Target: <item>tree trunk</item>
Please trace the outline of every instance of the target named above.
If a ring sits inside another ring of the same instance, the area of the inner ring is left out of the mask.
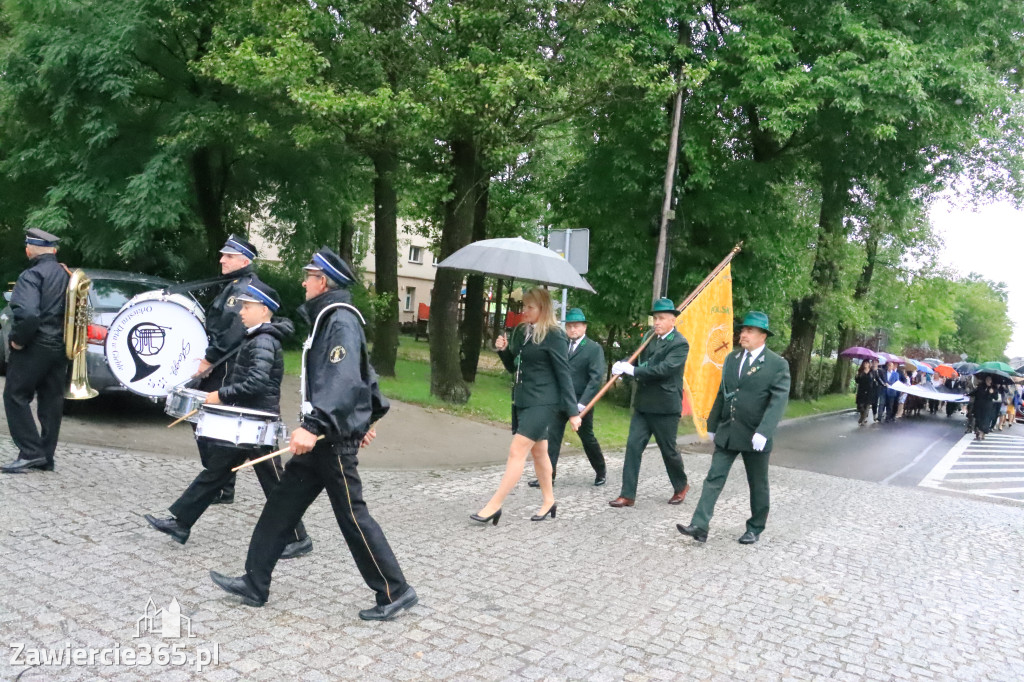
[[[821,171],[821,206],[819,216],[819,227],[815,258],[810,280],[810,293],[802,298],[793,302],[792,331],[790,344],[784,354],[790,364],[791,380],[791,398],[801,399],[807,393],[804,386],[817,328],[820,305],[836,287],[840,270],[839,247],[845,238],[843,219],[848,198],[849,179],[843,174],[842,156],[839,152],[839,144],[822,142]]]
[[[865,242],[866,260],[854,293],[854,302],[860,302],[865,298],[870,290],[870,286],[877,257],[879,238],[875,230],[871,229]],[[840,356],[835,366],[830,393],[847,393],[849,390],[851,370],[851,359]],[[841,341],[838,350],[840,351],[854,344],[856,339],[856,328],[840,324],[839,328]]]
[[[217,262],[218,253],[228,237],[228,230],[223,221],[223,203],[225,179],[218,168],[215,159],[217,153],[208,147],[202,147],[194,151],[190,159],[190,168],[198,216],[205,228],[207,239],[207,248],[212,262]]]
[[[340,225],[337,249],[338,254],[350,265],[355,265],[353,258],[354,248],[355,225],[351,216],[346,216]]]
[[[395,376],[399,329],[398,255],[397,222],[397,195],[394,182],[398,164],[397,152],[393,147],[383,146],[371,154],[375,168],[374,189],[374,220],[375,284],[377,296],[385,301],[385,305],[377,307],[377,318],[375,324],[375,339],[371,355],[371,362],[378,373],[383,376]]]
[[[437,269],[432,295],[429,334],[431,369],[431,394],[445,401],[462,404],[468,401],[470,394],[469,387],[462,378],[459,354],[458,307],[463,276],[461,272],[449,269]],[[445,258],[469,243],[473,228],[475,196],[474,183],[477,165],[477,151],[474,143],[469,140],[451,140],[453,177],[450,186],[451,198],[444,204],[444,221],[440,243],[440,260]]]
[[[475,381],[483,339],[484,323],[484,275],[468,275],[466,282],[466,295],[464,316],[461,330],[462,342],[460,355],[461,371],[464,380],[471,383]],[[474,208],[474,218],[471,241],[485,240],[487,235],[486,225],[489,191],[489,179],[483,168],[478,165],[476,180],[474,185],[476,197]]]

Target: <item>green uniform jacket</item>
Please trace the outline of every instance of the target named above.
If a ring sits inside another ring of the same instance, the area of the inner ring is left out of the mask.
[[[545,337],[542,343],[525,342],[526,324],[521,324],[513,331],[508,347],[498,354],[507,370],[516,376],[513,392],[513,404],[519,408],[539,406],[551,406],[563,411],[569,416],[577,416],[579,412],[569,368],[568,351],[568,340],[564,332],[559,328],[552,329]]]
[[[654,337],[641,354],[633,376],[638,384],[632,407],[637,411],[655,414],[672,414],[682,416],[683,373],[689,349],[688,341],[676,330],[672,330],[665,339]]]
[[[604,383],[604,378],[606,367],[604,352],[600,344],[584,336],[577,348],[569,356],[569,365],[572,382],[577,402],[584,405],[588,404],[596,395]]]
[[[744,350],[741,348],[728,354],[724,364],[720,387],[707,422],[707,430],[715,434],[715,446],[734,451],[753,451],[752,438],[755,433],[759,433],[768,439],[763,452],[770,452],[773,444],[772,438],[787,406],[790,387],[789,362],[766,347],[749,368],[744,377],[740,378],[739,373]]]

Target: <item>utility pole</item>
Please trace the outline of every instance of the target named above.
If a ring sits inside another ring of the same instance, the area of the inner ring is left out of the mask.
[[[663,297],[667,290],[667,283],[665,273],[667,245],[668,221],[674,217],[674,212],[671,207],[674,180],[677,158],[677,152],[681,118],[683,91],[681,86],[677,91],[674,102],[672,127],[671,131],[667,164],[664,182],[664,196],[661,214],[658,244],[654,273],[653,294],[653,300]]]

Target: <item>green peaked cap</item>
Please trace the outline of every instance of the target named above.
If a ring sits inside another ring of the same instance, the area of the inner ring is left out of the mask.
[[[579,308],[574,307],[569,309],[566,316],[565,320],[568,324],[568,322],[587,322],[583,311]]]
[[[650,312],[651,315],[661,312],[666,312],[671,313],[676,316],[680,314],[670,298],[659,298],[654,303]]]
[[[753,327],[761,329],[766,332],[769,336],[773,335],[769,327],[769,321],[768,317],[764,312],[758,311],[749,311],[746,315],[740,327]]]

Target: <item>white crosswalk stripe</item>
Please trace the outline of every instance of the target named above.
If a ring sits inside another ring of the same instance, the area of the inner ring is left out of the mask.
[[[919,484],[921,486],[992,498],[1006,499],[1024,502],[1024,437],[992,432],[984,441],[975,441],[973,434],[967,434],[959,440]]]

